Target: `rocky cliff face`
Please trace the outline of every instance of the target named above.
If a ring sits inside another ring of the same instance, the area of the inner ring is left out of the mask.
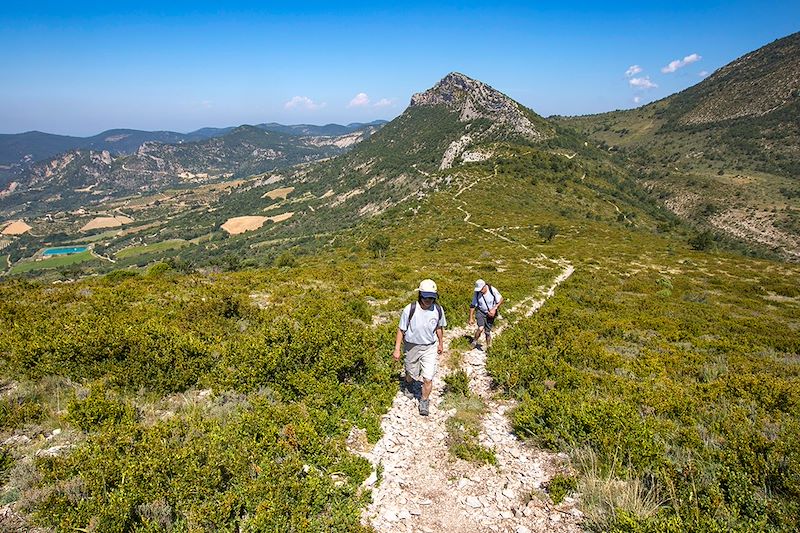
[[[422,93],[413,94],[410,107],[429,106],[443,106],[458,113],[460,122],[469,122],[479,119],[486,119],[494,122],[489,132],[515,133],[533,141],[540,141],[553,135],[552,128],[542,119],[509,97],[484,83],[470,78],[460,73],[454,72],[446,76],[432,88]]]

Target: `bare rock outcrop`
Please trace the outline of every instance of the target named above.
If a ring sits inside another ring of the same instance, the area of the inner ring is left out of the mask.
[[[490,120],[510,132],[519,134],[534,141],[542,140],[553,135],[552,129],[541,119],[541,123],[534,114],[509,97],[486,84],[456,72],[452,72],[446,76],[432,88],[422,93],[413,94],[410,106],[429,106],[442,105],[459,113],[460,122],[470,122],[482,118]]]

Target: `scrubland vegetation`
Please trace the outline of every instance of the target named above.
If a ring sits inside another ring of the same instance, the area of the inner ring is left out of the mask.
[[[751,263],[732,258],[703,259],[657,254],[645,264],[630,268],[638,257],[620,249],[615,260],[585,265],[542,310],[499,338],[489,359],[489,369],[501,385],[522,402],[512,418],[516,431],[544,447],[572,452],[582,478],[577,491],[592,494],[600,487],[617,485],[588,513],[598,531],[793,531],[800,517],[800,370],[798,366],[800,303],[797,271],[777,264]],[[625,506],[620,502],[633,491],[635,497]]]
[[[198,271],[179,259],[60,286],[9,279],[0,284],[1,419],[3,436],[28,436],[4,447],[0,458],[3,498],[40,525],[58,530],[128,531],[193,530],[308,531],[358,531],[360,511],[368,495],[359,487],[370,471],[369,463],[347,452],[345,441],[352,428],[364,428],[372,441],[378,437],[380,419],[397,390],[396,368],[389,357],[398,313],[422,278],[435,278],[450,325],[465,324],[473,282],[480,276],[499,288],[511,306],[549,283],[560,269],[555,260],[569,260],[577,271],[537,313],[528,318],[503,310],[509,325],[495,341],[487,362],[502,391],[521,400],[512,418],[516,432],[532,444],[570,453],[574,472],[549,487],[553,496],[580,492],[589,528],[623,531],[791,531],[800,518],[799,372],[800,272],[794,265],[690,248],[691,229],[648,199],[629,174],[574,137],[564,136],[543,147],[492,144],[493,159],[454,167],[437,189],[326,238],[290,241],[275,250],[269,269],[230,259],[234,272]],[[462,375],[452,377],[449,396],[465,419],[451,422],[452,444],[468,459],[492,463],[491,450],[471,447],[482,404],[466,394]]]

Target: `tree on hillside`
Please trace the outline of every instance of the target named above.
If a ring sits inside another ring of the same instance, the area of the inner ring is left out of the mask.
[[[551,242],[558,232],[557,226],[551,223],[545,225],[538,228],[538,235],[547,243]]]
[[[390,245],[390,240],[388,236],[381,234],[375,236],[371,238],[368,244],[368,250],[370,250],[375,258],[381,258],[385,257]]]
[[[711,231],[705,230],[690,238],[688,242],[693,249],[699,251],[704,251],[710,249],[712,245],[714,240],[713,235]]]

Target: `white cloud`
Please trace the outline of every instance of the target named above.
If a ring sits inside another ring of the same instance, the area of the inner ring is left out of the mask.
[[[643,69],[638,65],[632,65],[626,70],[625,75],[628,78],[630,78],[641,72],[642,72]]]
[[[704,78],[708,76],[709,74],[709,72],[705,70],[704,70],[699,73],[698,74],[699,77]]]
[[[373,107],[381,108],[386,107],[393,105],[394,101],[395,100],[384,98],[382,98],[377,102],[373,104]]]
[[[636,95],[638,96],[634,96],[633,100],[635,104],[639,104],[641,102],[642,98],[643,97]]]
[[[685,66],[692,63],[699,61],[703,57],[695,53],[686,56],[681,60],[676,60],[672,61],[666,66],[661,68],[661,73],[672,73]]]
[[[347,107],[349,108],[356,107],[363,107],[369,105],[370,101],[368,96],[365,92],[360,92],[351,100]]]
[[[316,103],[311,99],[305,96],[294,96],[288,101],[283,105],[287,109],[293,109],[298,108],[310,111],[314,111],[325,107],[326,103]]]
[[[646,90],[656,88],[659,86],[650,80],[648,76],[638,78],[633,78],[629,79],[629,85],[635,88]]]

